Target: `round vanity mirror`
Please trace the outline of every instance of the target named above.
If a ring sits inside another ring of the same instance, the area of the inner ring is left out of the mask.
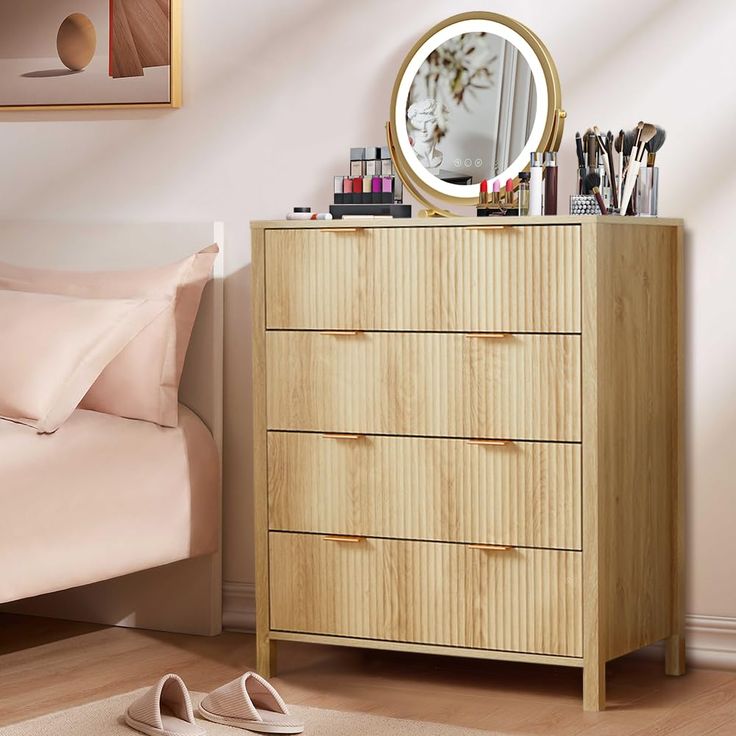
[[[455,204],[474,204],[478,202],[480,180],[499,179],[502,187],[508,178],[517,181],[518,173],[528,167],[531,152],[558,150],[565,114],[561,109],[560,85],[556,69],[546,48],[530,30],[512,19],[492,13],[476,12],[454,16],[434,27],[418,41],[403,63],[393,89],[388,135],[397,169],[406,187],[429,208],[427,214],[452,214],[428,202],[424,193]]]

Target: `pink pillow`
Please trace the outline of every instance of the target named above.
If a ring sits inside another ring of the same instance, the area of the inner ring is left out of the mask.
[[[106,367],[82,401],[80,407],[129,418],[140,419],[171,427],[178,425],[178,390],[187,349],[204,287],[211,276],[214,262],[219,249],[214,244],[181,261],[169,265],[138,270],[103,272],[78,272],[22,268],[0,263],[0,289],[37,292],[91,298],[170,299],[170,306],[147,327]]]
[[[0,417],[32,426],[42,433],[54,432],[69,417],[101,372],[130,341],[170,306],[166,300],[121,300],[85,299],[28,292],[0,291]]]

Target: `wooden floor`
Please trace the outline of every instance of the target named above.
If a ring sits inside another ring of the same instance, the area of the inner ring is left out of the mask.
[[[516,734],[628,736],[733,736],[736,732],[736,672],[697,670],[681,678],[665,678],[662,664],[639,658],[624,658],[608,665],[609,710],[602,714],[581,711],[581,671],[573,669],[283,643],[279,648],[279,676],[273,679],[288,702],[348,711],[363,711],[396,717],[425,720]],[[192,691],[207,691],[252,668],[255,662],[254,637],[228,632],[214,639],[112,628],[0,614],[0,726],[142,687],[169,671],[179,673]]]

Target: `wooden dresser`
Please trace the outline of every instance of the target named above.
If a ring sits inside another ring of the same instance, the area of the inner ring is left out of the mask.
[[[288,640],[582,667],[585,709],[605,707],[605,662],[660,640],[666,640],[666,672],[684,673],[683,598],[681,291],[682,287],[682,224],[678,220],[560,217],[310,223],[258,222],[252,226],[258,669],[267,677],[274,671],[275,641]]]

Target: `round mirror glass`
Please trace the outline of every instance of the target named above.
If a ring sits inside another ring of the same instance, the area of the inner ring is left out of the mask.
[[[461,16],[431,30],[408,56],[394,92],[393,117],[396,140],[401,156],[415,178],[421,180],[429,189],[454,200],[477,200],[480,181],[484,179],[513,179],[528,165],[531,152],[542,149],[549,139],[559,98],[556,74],[540,41],[521,25],[500,16],[482,13],[472,17]]]

